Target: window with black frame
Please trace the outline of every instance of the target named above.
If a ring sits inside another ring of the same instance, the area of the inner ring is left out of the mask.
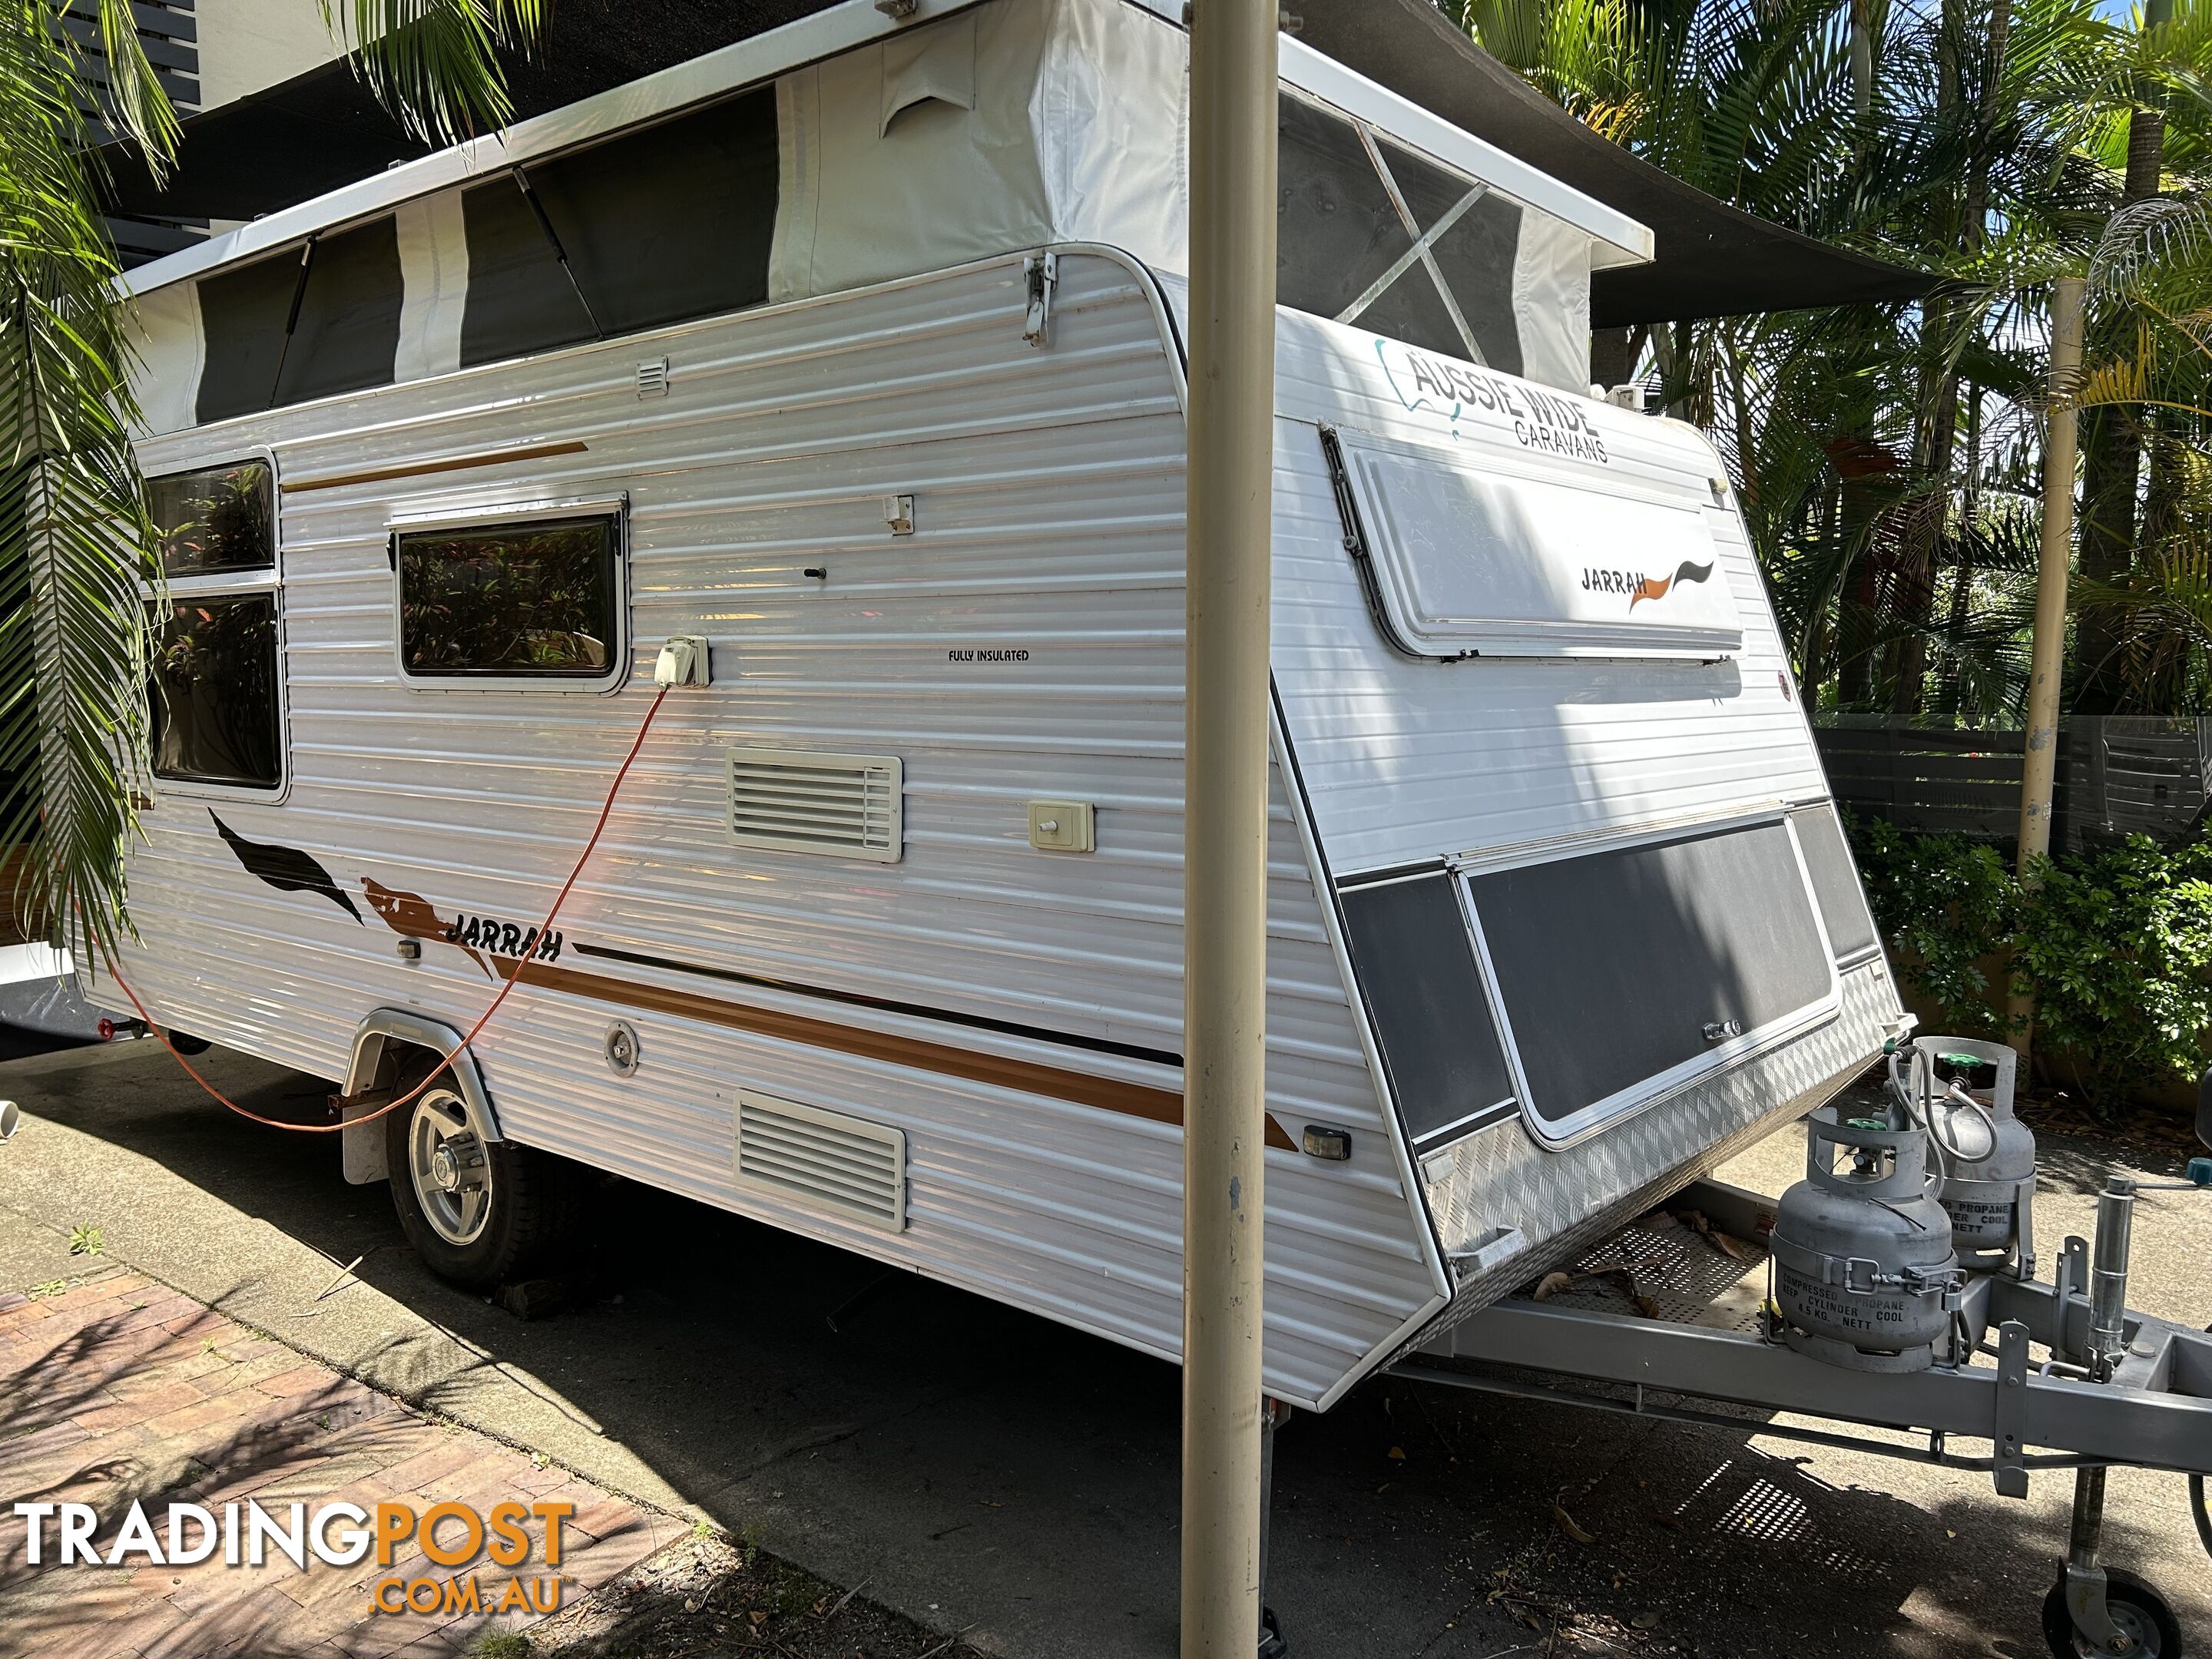
[[[165,589],[153,620],[150,696],[155,776],[169,781],[266,791],[282,785],[280,600],[276,562],[273,477],[266,461],[253,459],[148,479],[146,497],[155,527]]]
[[[399,653],[403,674],[410,680],[545,682],[552,685],[611,684],[621,669],[620,514],[611,511],[493,524],[479,523],[395,532],[393,561],[398,580]]]

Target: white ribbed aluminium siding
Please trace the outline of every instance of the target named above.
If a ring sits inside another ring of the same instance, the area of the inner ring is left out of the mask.
[[[1181,1049],[1183,429],[1173,358],[1144,283],[1115,258],[1063,257],[1048,349],[1024,343],[1020,258],[311,404],[147,442],[141,458],[156,473],[271,446],[290,484],[507,447],[584,441],[586,453],[288,494],[281,500],[292,787],[283,805],[214,802],[240,835],[313,851],[365,915],[359,924],[316,894],[275,891],[246,874],[212,832],[206,799],[165,784],[131,864],[133,913],[148,941],[125,959],[154,1008],[181,1028],[330,1078],[341,1074],[356,1022],[380,1004],[410,1005],[467,1029],[494,982],[456,948],[433,940],[411,967],[362,899],[362,878],[423,896],[439,912],[536,923],[581,842],[649,699],[652,655],[671,634],[712,639],[714,685],[672,693],[562,921],[562,967],[1175,1091],[1170,1065],[580,954],[581,943],[1171,1054]],[[884,1258],[1170,1357],[1180,1349],[1180,1132],[1169,1125],[643,1009],[527,988],[477,1044],[504,1129],[514,1138]],[[1354,1131],[1349,1164],[1268,1154],[1268,1389],[1291,1401],[1318,1401],[1434,1295],[1422,1229],[1402,1188],[1294,827],[1279,791],[1272,849],[1270,1097],[1293,1136],[1310,1120]],[[626,495],[630,503],[632,680],[618,695],[405,690],[396,680],[385,526],[391,515]],[[904,771],[902,858],[896,864],[733,845],[726,823],[727,750],[752,746],[897,757]],[[739,1087],[884,1124],[907,1137],[907,1228],[896,1235],[738,1184],[732,1175],[733,1098]],[[1036,797],[1096,803],[1099,851],[1072,858],[1029,848],[1024,802]],[[610,1073],[600,1044],[616,1017],[637,1027],[643,1064],[631,1079]],[[666,355],[669,396],[638,399],[635,365]],[[890,536],[882,500],[915,495],[916,532]]]

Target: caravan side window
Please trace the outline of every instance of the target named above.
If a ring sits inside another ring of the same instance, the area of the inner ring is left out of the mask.
[[[262,459],[149,479],[148,498],[167,587],[163,609],[154,619],[151,689],[154,773],[165,780],[265,791],[282,786],[280,605],[276,567],[272,468]]]
[[[394,530],[393,562],[398,580],[399,653],[403,677],[414,682],[505,682],[597,689],[614,684],[627,659],[622,633],[620,514],[610,511],[496,523]]]

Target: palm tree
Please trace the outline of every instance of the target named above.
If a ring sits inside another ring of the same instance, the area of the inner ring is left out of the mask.
[[[2047,279],[2082,266],[2126,191],[2129,143],[2158,124],[2164,177],[2170,181],[2205,155],[2212,84],[2212,3],[2183,0],[2172,23],[2123,30],[2099,17],[2096,0],[1948,0],[1911,8],[1860,0],[1445,0],[1486,45],[1571,112],[1678,176],[1762,216],[1949,277],[1926,302],[1677,325],[1649,343],[1669,405],[1705,420],[1733,465],[1753,536],[1810,697],[1881,717],[2002,720],[2023,692]],[[2103,401],[2151,429],[2154,456],[2200,453],[2212,421],[2182,408],[2196,398],[2172,327],[2147,322],[2141,296],[2107,293],[2119,340],[2159,343],[2162,392],[2110,376]],[[2199,526],[2212,501],[2169,483],[2152,490],[2168,521]]]
[[[33,934],[84,932],[106,944],[128,923],[122,854],[136,826],[145,763],[147,597],[160,583],[153,534],[130,434],[137,413],[131,393],[132,319],[100,206],[104,168],[82,99],[88,52],[59,27],[60,0],[0,0],[0,847],[9,850],[5,899]],[[502,125],[511,114],[501,54],[532,49],[542,35],[543,0],[317,0],[368,86],[412,132],[441,142]],[[107,89],[97,119],[137,149],[159,177],[174,155],[179,125],[137,37],[129,0],[73,0],[78,9],[96,9]]]

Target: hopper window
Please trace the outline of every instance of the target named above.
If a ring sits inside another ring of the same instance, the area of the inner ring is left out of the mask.
[[[612,684],[623,664],[619,594],[620,517],[610,513],[395,532],[393,561],[398,580],[401,670],[409,680],[542,683],[599,687]]]
[[[779,181],[778,130],[774,88],[762,88],[520,168],[465,190],[461,198],[470,272],[460,340],[460,362],[469,366],[741,309],[766,301]]]
[[[1668,1088],[1695,1079],[1752,1045],[1797,1030],[1833,1011],[1837,994],[1834,966],[1790,824],[1774,820],[1469,876],[1468,895],[1518,1060],[1530,1122],[1547,1141],[1577,1139]]]
[[[270,468],[258,459],[147,480],[148,506],[159,532],[159,550],[164,577],[173,580],[219,573],[272,568],[275,562]]]
[[[153,619],[150,697],[154,773],[164,780],[259,791],[275,790],[283,784],[281,612],[275,569],[272,476],[268,463],[258,459],[149,479],[147,490],[167,586]]]
[[[205,341],[205,364],[197,395],[197,416],[203,423],[392,382],[403,300],[403,282],[395,221],[387,216],[350,228],[318,234],[295,247],[199,279],[198,296]]]

